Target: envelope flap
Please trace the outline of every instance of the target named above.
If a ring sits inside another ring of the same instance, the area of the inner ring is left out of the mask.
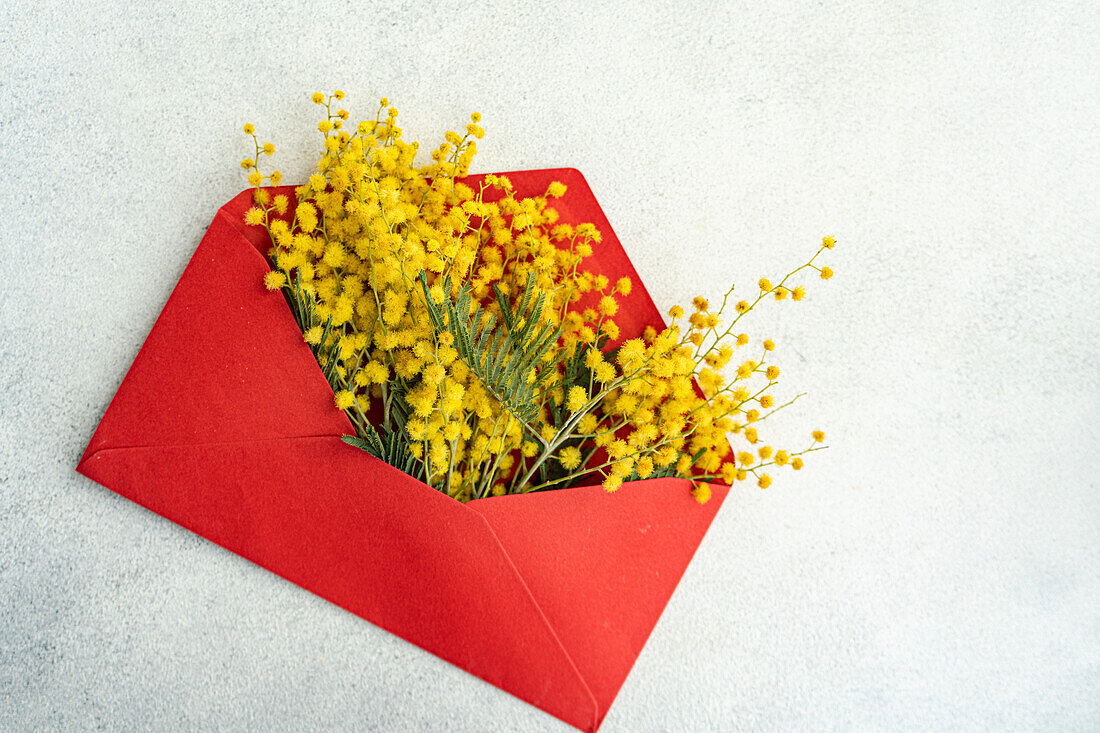
[[[728,492],[727,486],[711,484],[712,498],[704,505],[694,500],[687,480],[667,478],[630,482],[611,495],[598,486],[482,499],[466,505],[486,518],[598,702],[600,720],[606,714]]]
[[[564,720],[585,731],[594,729],[598,712],[594,698],[483,517],[458,502],[333,437],[260,440],[220,444],[102,449],[81,463],[80,472],[129,499]]]
[[[221,210],[215,217],[113,399],[83,457],[109,447],[225,442],[298,436],[338,435],[352,432],[346,416],[334,406],[330,388],[300,332],[282,294],[264,289],[263,276],[270,266],[242,233],[243,225]]]
[[[647,291],[582,173],[572,167],[501,173],[510,180],[519,196],[542,196],[551,182],[557,181],[566,185],[568,191],[562,198],[550,200],[548,206],[558,212],[558,223],[574,225],[591,222],[601,234],[601,242],[593,244],[593,254],[584,260],[583,268],[599,275],[604,275],[613,283],[624,277],[629,277],[634,287],[629,295],[616,295],[620,307],[614,318],[622,334],[619,340],[611,342],[612,347],[623,340],[639,336],[648,325],[659,329],[664,327],[663,318]],[[599,294],[589,293],[575,307],[583,308],[595,305]],[[476,175],[463,180],[476,189],[484,175]],[[499,194],[487,192],[486,200],[499,199]]]

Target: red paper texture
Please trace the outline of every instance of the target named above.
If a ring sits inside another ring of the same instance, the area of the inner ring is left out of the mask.
[[[442,658],[582,730],[597,730],[729,489],[713,484],[711,501],[700,506],[684,479],[656,479],[629,483],[610,495],[598,485],[484,499],[462,504],[339,440],[352,432],[281,294],[264,289],[266,232],[242,223],[251,199],[247,190],[220,208],[96,430],[76,470],[113,491]],[[567,184],[568,194],[553,203],[564,223],[593,222],[604,236],[588,265],[613,279],[626,275],[636,283],[631,295],[622,298],[618,322],[625,338],[664,324],[581,174],[572,168],[508,173],[519,195],[540,195],[554,179]]]

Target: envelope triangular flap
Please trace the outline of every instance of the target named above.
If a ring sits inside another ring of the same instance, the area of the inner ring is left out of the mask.
[[[593,255],[583,261],[582,268],[607,277],[613,285],[623,276],[631,279],[633,288],[629,295],[615,295],[620,307],[614,318],[622,333],[621,340],[641,335],[645,327],[651,325],[658,329],[663,328],[664,322],[586,180],[579,170],[571,168],[520,171],[497,174],[508,177],[515,189],[517,196],[543,196],[551,182],[557,181],[566,184],[567,194],[559,199],[550,199],[547,205],[558,213],[557,223],[574,225],[591,222],[600,233],[601,241],[593,244]],[[597,293],[588,293],[574,308],[594,306],[599,297]],[[469,176],[465,181],[476,190],[484,176]],[[487,190],[486,200],[499,199],[500,193]]]
[[[725,485],[712,485],[712,498],[702,506],[693,498],[689,481],[667,478],[628,483],[611,495],[596,486],[483,499],[466,505],[484,515],[597,700],[601,720],[622,685],[728,491]]]
[[[335,407],[331,391],[280,293],[265,290],[262,276],[270,269],[263,257],[244,240],[236,224],[224,212],[217,213],[101,421],[83,458],[105,448],[251,440],[312,435],[336,435],[352,431],[345,415]]]

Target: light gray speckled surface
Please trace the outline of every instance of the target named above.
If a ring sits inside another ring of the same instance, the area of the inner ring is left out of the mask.
[[[341,86],[358,115],[386,93],[399,105],[408,135],[427,144],[478,108],[488,130],[476,171],[565,166],[582,169],[661,308],[796,264],[826,232],[841,242],[827,260],[839,274],[806,302],[761,312],[754,333],[776,338],[787,390],[811,393],[776,429],[792,438],[821,425],[834,446],[767,492],[739,486],[720,514],[605,722],[605,730],[1096,730],[1100,725],[1100,507],[1095,457],[1100,443],[1100,295],[1098,88],[1100,13],[1095,5],[998,2],[829,4],[811,7],[695,2],[659,6],[586,2],[548,10],[541,2],[366,5],[322,2],[213,4],[8,2],[0,5],[0,648],[0,729],[168,729],[565,730],[559,722],[72,473],[76,460],[217,206],[241,188],[242,122],[251,120],[281,147],[276,160],[292,180],[306,174],[316,141],[308,92]]]

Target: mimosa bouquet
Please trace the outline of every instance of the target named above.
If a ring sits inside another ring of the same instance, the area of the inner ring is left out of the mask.
[[[813,258],[774,283],[764,278],[743,297],[728,289],[714,307],[701,296],[661,317],[582,175],[571,168],[470,176],[469,169],[483,131],[475,113],[463,133],[449,131],[426,165],[416,166],[418,146],[403,141],[397,111],[383,98],[375,118],[351,127],[340,91],[312,98],[325,111],[319,125],[323,147],[316,172],[300,187],[281,186],[281,175],[260,165],[275,149],[246,125],[255,153],[241,162],[252,186],[220,207],[103,417],[77,467],[81,474],[585,731],[597,730],[733,483],[751,478],[767,489],[774,467],[802,468],[804,454],[822,448],[819,430],[801,450],[776,449],[759,435],[759,424],[794,400],[775,398],[779,376],[770,339],[755,343],[742,329],[742,319],[766,299],[800,301],[806,296],[798,275],[832,276],[815,258],[835,243],[827,236]]]
[[[593,223],[560,224],[554,206],[567,187],[555,180],[536,196],[520,196],[506,175],[485,175],[476,182],[465,180],[483,132],[476,112],[462,134],[450,130],[425,166],[415,165],[419,144],[404,142],[396,108],[383,98],[375,118],[350,126],[341,91],[311,97],[325,114],[318,125],[323,147],[316,173],[289,195],[264,188],[282,182],[278,170],[264,174],[260,162],[275,151],[271,142],[261,144],[251,123],[243,129],[255,142],[255,155],[240,162],[256,192],[245,223],[267,229],[274,269],[264,277],[268,289],[283,289],[300,328],[356,433],[345,440],[459,501],[564,488],[595,480],[612,492],[628,481],[672,476],[692,479],[693,493],[701,503],[711,496],[706,481],[736,482],[753,476],[762,489],[771,485],[770,467],[803,468],[803,454],[820,449],[821,431],[799,451],[772,448],[758,434],[758,425],[783,406],[772,396],[781,370],[770,360],[775,344],[765,339],[752,350],[750,336],[740,331],[742,318],[765,299],[802,301],[806,290],[791,279],[808,270],[827,280],[833,271],[814,262],[835,241],[829,236],[810,260],[775,283],[765,278],[742,300],[727,289],[716,308],[700,295],[688,309],[672,307],[668,326],[624,334],[616,320],[620,302],[636,286],[628,276],[614,281],[585,267],[603,237]],[[729,433],[746,444],[739,453],[730,448]]]

